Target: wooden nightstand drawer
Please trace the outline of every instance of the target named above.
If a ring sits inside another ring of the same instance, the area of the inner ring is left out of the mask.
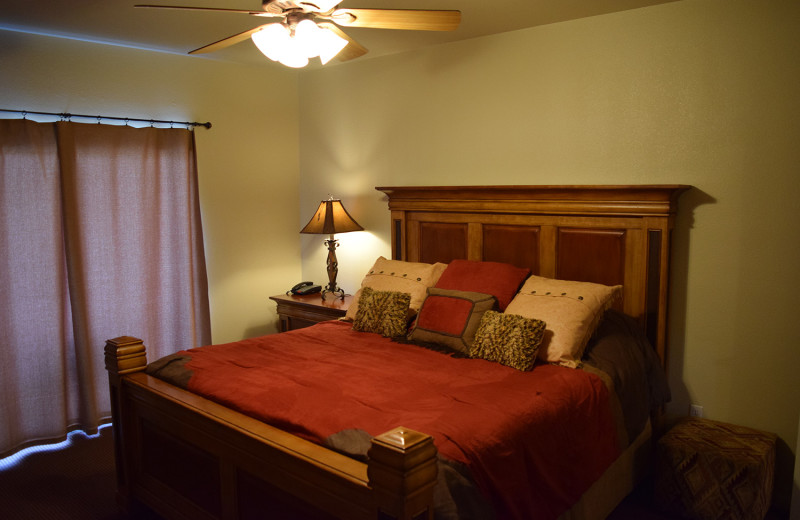
[[[318,293],[309,295],[276,295],[269,298],[277,303],[277,310],[280,320],[280,328],[281,332],[307,327],[319,322],[336,319],[345,316],[347,309],[354,298],[348,294],[343,300],[330,294],[324,301],[319,293]]]

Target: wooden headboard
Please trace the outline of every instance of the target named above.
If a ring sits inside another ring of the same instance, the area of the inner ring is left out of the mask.
[[[679,195],[691,187],[683,185],[633,185],[629,186],[432,186],[376,187],[387,195],[391,212],[392,254],[393,259],[433,263],[462,259],[504,262],[531,269],[532,274],[554,278],[623,286],[623,298],[617,307],[639,321],[665,367],[670,239]]]

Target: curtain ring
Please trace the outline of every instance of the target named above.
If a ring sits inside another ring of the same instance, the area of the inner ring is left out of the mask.
[[[26,120],[27,118],[27,111],[23,111],[21,112],[23,120]]]
[[[101,116],[97,116],[96,119],[97,119],[97,123],[98,125],[101,124],[101,120],[102,118]]]
[[[152,118],[150,121],[150,127],[153,128],[154,128],[155,121]]]

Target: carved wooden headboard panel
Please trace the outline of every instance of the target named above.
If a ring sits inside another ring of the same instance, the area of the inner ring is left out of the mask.
[[[664,364],[666,355],[666,330],[670,237],[679,195],[690,187],[683,185],[634,185],[630,186],[468,186],[460,187],[428,186],[375,188],[387,194],[392,224],[392,255],[394,259],[432,263],[463,259],[505,262],[530,269],[533,274],[554,278],[623,286],[623,297],[619,308],[639,320]]]

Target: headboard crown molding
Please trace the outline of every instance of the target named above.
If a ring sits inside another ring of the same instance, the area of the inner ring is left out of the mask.
[[[411,211],[423,211],[433,209],[440,211],[463,211],[492,213],[499,211],[528,214],[548,214],[577,215],[585,214],[615,216],[671,216],[676,212],[678,196],[692,186],[675,184],[675,185],[538,185],[523,186],[517,185],[495,186],[411,186],[375,187],[379,191],[384,192],[389,200],[389,208]]]

